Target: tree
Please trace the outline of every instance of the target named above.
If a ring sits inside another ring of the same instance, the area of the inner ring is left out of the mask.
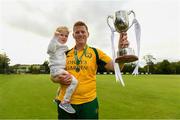
[[[170,74],[171,72],[170,66],[170,62],[167,60],[163,60],[160,64],[160,69],[161,73],[166,74]]]
[[[131,74],[132,73],[135,67],[135,64],[133,63],[129,63],[125,64],[124,68],[122,70],[123,74],[128,74],[126,73]]]
[[[176,74],[177,72],[176,68],[177,70],[177,63],[176,62],[172,62],[171,64],[170,62],[170,69],[172,74]]]
[[[155,58],[151,55],[146,55],[142,58],[146,61],[147,67],[147,73],[150,73],[150,69],[151,67],[151,72],[154,72],[152,71],[154,68],[153,69],[154,61],[155,60],[157,59]]]
[[[4,54],[0,54],[0,73],[8,73],[9,63],[10,65],[10,60],[6,54],[7,53],[2,53]]]
[[[29,67],[29,71],[33,74],[39,74],[40,72],[40,65],[34,64],[33,64]]]
[[[49,63],[46,59],[42,65],[43,67],[44,65],[45,73],[49,74],[50,72],[49,66],[48,65]]]
[[[176,63],[176,74],[180,74],[180,61]]]

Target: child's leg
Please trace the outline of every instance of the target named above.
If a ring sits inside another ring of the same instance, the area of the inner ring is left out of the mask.
[[[78,83],[77,79],[73,76],[72,75],[72,79],[71,83],[67,88],[65,93],[64,98],[62,102],[64,101],[65,102],[69,102],[74,91],[75,90]]]
[[[57,98],[59,95],[60,91],[60,87],[58,87],[56,94]]]
[[[59,69],[61,68],[58,66],[51,66],[50,69],[51,76],[55,78],[56,77],[58,77],[62,74],[68,74],[68,72],[63,69]],[[58,87],[54,101],[57,102],[55,101],[59,99],[58,98],[60,91],[60,87]]]
[[[71,83],[67,88],[63,99],[59,105],[59,107],[69,113],[75,113],[76,112],[74,108],[71,106],[70,101],[72,95],[76,87],[78,82],[75,78],[75,77],[72,76],[72,80]]]
[[[57,102],[60,91],[60,87],[57,88],[59,89],[57,89],[55,97],[53,101],[56,102]]]

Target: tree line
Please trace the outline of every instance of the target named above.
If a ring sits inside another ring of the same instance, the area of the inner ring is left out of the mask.
[[[143,67],[140,67],[139,69],[139,73],[144,74],[180,74],[180,61],[176,62],[170,62],[167,60],[162,60],[164,61],[159,62],[155,64],[155,63],[148,64]],[[125,74],[130,73],[132,73],[135,67],[135,64],[131,63],[132,64],[126,64],[123,70],[121,71]]]
[[[48,61],[44,61],[42,64],[38,64],[26,65],[17,64],[12,66],[10,66],[10,60],[6,54],[4,53],[5,54],[0,54],[0,74],[20,73],[27,73],[38,74],[42,73],[45,74],[49,74],[50,71],[48,65],[49,62]],[[155,58],[151,55],[147,55],[142,58],[146,61],[146,65],[144,67],[140,67],[139,70],[140,74],[180,74],[180,61],[174,62],[169,62],[168,60],[164,60],[160,62],[156,63],[155,62]],[[130,64],[125,64],[125,66],[122,71],[123,74],[131,74],[133,71],[135,67],[135,64],[133,63],[128,63]],[[105,72],[108,74],[114,72],[108,71],[108,72],[103,68],[100,69],[99,68],[97,72],[100,74],[102,74]]]
[[[0,74],[5,74],[18,73],[16,74],[21,73],[26,73],[39,74],[43,73],[44,74],[49,74],[50,71],[48,65],[48,61],[44,61],[42,64],[38,64],[26,65],[18,64],[11,66],[10,65],[10,60],[6,54],[4,53],[2,54],[0,54]]]

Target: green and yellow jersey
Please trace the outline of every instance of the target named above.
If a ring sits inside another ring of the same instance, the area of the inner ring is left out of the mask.
[[[76,64],[74,48],[70,50],[67,54],[66,59],[66,70],[71,74],[78,80],[78,84],[76,89],[73,94],[70,101],[71,101],[71,104],[80,104],[92,101],[93,100],[96,98],[96,74],[98,66],[97,67],[96,59],[96,55],[94,51],[91,47],[87,47],[86,54],[82,56],[82,58],[79,65],[78,66],[80,69],[79,73],[75,70],[77,65]],[[105,54],[105,53],[98,49],[96,49],[98,53],[99,59],[101,61],[106,64],[107,63],[111,61],[111,58]],[[59,94],[58,98],[60,101],[62,100],[66,90],[67,86],[63,85],[61,85],[60,96]],[[83,54],[84,50],[80,50],[82,51],[78,51],[77,53],[78,59]]]

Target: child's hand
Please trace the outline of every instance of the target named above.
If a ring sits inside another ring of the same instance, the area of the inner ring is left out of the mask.
[[[54,34],[57,38],[60,34],[60,33],[56,31]]]

